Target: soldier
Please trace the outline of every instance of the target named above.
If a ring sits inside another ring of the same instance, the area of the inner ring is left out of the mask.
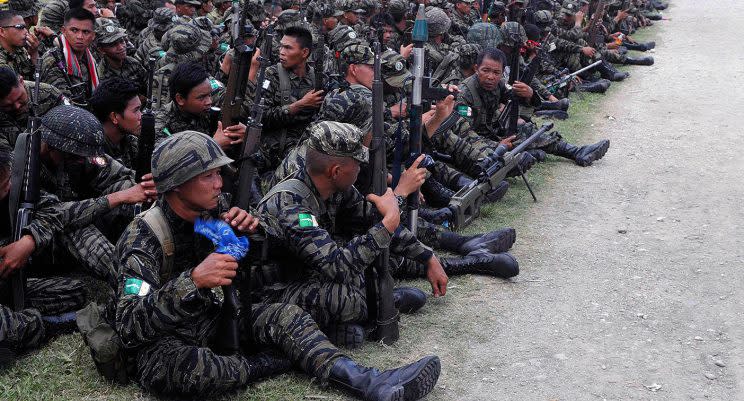
[[[101,56],[100,61],[97,66],[97,75],[101,81],[114,77],[120,77],[130,81],[136,85],[141,95],[145,95],[147,90],[147,72],[141,61],[127,55],[127,34],[125,30],[112,24],[97,24],[96,33],[96,46]]]
[[[13,149],[18,135],[28,127],[29,104],[33,102],[35,81],[25,81],[8,67],[0,67],[0,148]],[[38,106],[34,113],[41,116],[56,106],[69,103],[59,90],[45,83],[40,83],[39,92]]]
[[[212,89],[213,84],[207,73],[201,65],[192,63],[178,65],[171,75],[169,81],[171,101],[156,113],[155,130],[159,140],[185,130],[193,130],[214,138],[223,149],[227,149],[234,145],[240,144],[245,136],[246,126],[241,123],[229,127],[223,128],[220,120],[217,124],[217,128],[213,133],[209,113],[212,106]]]
[[[360,17],[360,14],[364,14],[365,11],[362,7],[358,0],[342,0],[340,7],[344,14],[339,19],[339,23],[351,27],[361,37],[365,37],[369,28]]]
[[[494,1],[490,6],[488,10],[488,16],[489,22],[495,24],[496,26],[500,26],[506,21],[507,9],[505,4],[501,1]]]
[[[226,11],[232,7],[232,2],[228,0],[213,0],[214,6],[212,10],[206,16],[215,24],[220,24],[224,22],[225,15]]]
[[[469,29],[476,21],[471,18],[471,11],[474,0],[457,0],[454,4],[454,11],[450,15],[452,23],[450,32],[455,35],[465,37]]]
[[[197,7],[201,7],[201,0],[174,0],[175,7],[175,11],[181,22],[186,23],[190,23],[195,16]]]
[[[136,53],[136,57],[143,62],[148,62],[152,49],[159,49],[162,53],[157,58],[164,56],[165,52],[161,47],[161,40],[163,36],[178,20],[178,18],[174,11],[164,7],[160,7],[153,12],[153,16],[148,22],[147,28],[143,29],[139,37],[138,46]]]
[[[324,95],[324,90],[314,90],[315,80],[314,70],[307,62],[312,46],[312,35],[307,29],[293,26],[286,29],[280,43],[279,58],[279,63],[266,69],[266,77],[270,84],[265,96],[266,108],[263,117],[264,130],[266,134],[262,135],[262,153],[270,168],[276,167],[289,150],[296,145],[305,129],[322,103]]]
[[[458,96],[458,109],[478,134],[490,138],[499,138],[499,105],[508,101],[508,95],[506,86],[502,78],[507,56],[499,49],[486,49],[477,57],[476,74],[464,80],[460,86],[461,90]],[[578,147],[563,141],[556,131],[536,141],[533,147],[555,155],[567,158],[582,166],[589,166],[596,160],[602,158],[609,148],[609,140],[604,140],[592,145]],[[515,81],[511,90],[523,101],[533,106],[538,106],[542,103],[538,94],[526,83]],[[533,129],[532,125],[523,124],[518,135],[528,136]]]
[[[29,32],[23,17],[12,11],[0,11],[0,67],[7,66],[14,70],[18,74],[24,77],[31,78],[34,76],[35,64],[38,58],[38,53],[39,41],[37,37]]]
[[[87,10],[76,8],[68,11],[65,15],[62,35],[58,36],[59,45],[49,49],[42,59],[41,64],[41,80],[57,88],[74,103],[86,107],[88,99],[99,82],[96,63],[89,48],[95,37],[94,29],[95,17]]]
[[[135,83],[121,77],[113,77],[102,82],[93,94],[90,100],[91,111],[103,125],[104,143],[104,152],[128,168],[135,169],[138,151],[138,138],[141,129],[142,105],[139,95],[139,89]]]
[[[40,156],[40,185],[43,190],[55,194],[64,204],[63,210],[65,221],[74,221],[56,238],[64,249],[82,266],[83,270],[97,278],[106,281],[112,289],[117,287],[116,269],[113,259],[113,246],[101,232],[107,233],[110,238],[118,238],[122,224],[127,224],[134,216],[133,206],[157,195],[152,182],[147,175],[139,185],[134,182],[133,172],[102,152],[103,142],[102,124],[90,113],[77,107],[63,105],[50,110],[42,119],[40,128],[42,137]]]
[[[478,54],[482,51],[482,47],[477,44],[468,43],[461,46],[458,52],[459,55],[457,68],[453,68],[450,73],[440,83],[444,85],[460,85],[461,81],[475,73],[475,65]]]
[[[11,176],[12,154],[7,149],[0,149],[0,229],[0,352],[0,367],[10,362],[18,353],[38,347],[45,340],[59,334],[71,332],[75,329],[75,311],[83,306],[85,299],[83,284],[79,281],[66,278],[28,278],[26,282],[25,298],[26,306],[17,312],[7,307],[11,292],[7,278],[19,268],[27,269],[26,264],[32,254],[37,255],[51,244],[55,233],[62,230],[61,215],[60,211],[54,207],[59,201],[52,196],[42,193],[39,203],[35,207],[33,219],[22,231],[22,237],[17,241],[13,241],[10,221],[9,202],[11,187]],[[23,165],[23,161],[16,161],[16,168]]]
[[[223,298],[217,292],[219,286],[233,284],[238,264],[233,256],[215,253],[212,242],[194,235],[194,223],[198,216],[224,219],[238,232],[254,232],[260,221],[236,207],[220,214],[220,194],[222,182],[218,169],[232,162],[211,138],[190,130],[170,137],[157,146],[153,154],[153,176],[161,196],[153,209],[135,219],[117,244],[117,254],[121,265],[116,318],[116,329],[128,351],[136,357],[136,379],[144,389],[162,394],[200,396],[233,391],[261,378],[288,370],[291,362],[322,382],[341,387],[366,400],[412,399],[418,399],[431,391],[439,374],[439,359],[433,355],[404,367],[383,372],[363,367],[342,354],[318,329],[311,317],[296,306],[284,304],[255,304],[247,313],[249,318],[239,321],[244,338],[251,337],[260,351],[270,346],[280,352],[262,352],[252,355],[239,354],[228,356],[217,355],[212,348]],[[166,234],[173,247],[170,254],[162,244]]]
[[[427,66],[431,71],[435,71],[439,65],[449,53],[456,52],[459,46],[465,43],[464,38],[454,35],[447,35],[450,29],[452,22],[448,15],[440,8],[433,7],[426,11],[426,17],[428,24],[429,40],[425,45],[425,49],[427,53]]]

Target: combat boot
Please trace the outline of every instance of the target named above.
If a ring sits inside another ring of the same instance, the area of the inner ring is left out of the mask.
[[[629,43],[627,42],[622,45],[625,47],[629,50],[639,51],[644,52],[654,48],[655,46],[655,42],[639,43],[641,42],[635,43]]]
[[[330,342],[339,347],[350,349],[355,349],[360,347],[364,344],[365,336],[365,331],[362,325],[352,323],[338,323],[321,328]]]
[[[621,72],[616,69],[613,65],[605,61],[603,61],[597,68],[597,70],[600,74],[602,78],[607,79],[614,82],[618,81],[622,81],[628,77],[629,73],[625,72]]]
[[[0,369],[16,359],[17,353],[7,345],[0,345]]]
[[[540,106],[535,109],[537,110],[556,110],[567,111],[570,105],[570,101],[567,97],[554,102],[547,102],[549,101],[542,102]]]
[[[449,203],[451,198],[454,194],[454,192],[432,177],[426,179],[420,189],[428,205],[434,208],[441,208],[446,207]]]
[[[566,120],[569,116],[567,112],[562,110],[540,110],[535,112],[535,116],[551,119]]]
[[[516,231],[512,228],[506,228],[497,230],[482,234],[473,236],[472,238],[464,242],[458,249],[458,254],[467,255],[477,250],[484,249],[492,253],[499,253],[508,251],[513,245],[516,239]]]
[[[251,381],[255,381],[287,372],[292,369],[292,362],[284,355],[276,351],[270,350],[251,355],[246,355],[245,357],[248,361],[250,368]]]
[[[399,310],[400,313],[411,314],[421,309],[425,304],[427,300],[426,293],[417,288],[409,287],[398,287],[393,289],[393,295],[395,307]]]
[[[70,312],[60,315],[42,316],[42,322],[45,329],[45,334],[47,339],[55,337],[59,335],[72,333],[77,331],[76,312]]]
[[[605,93],[612,83],[606,79],[600,79],[593,82],[587,81],[581,82],[579,90],[581,91],[593,93]]]
[[[435,356],[427,356],[418,361],[401,367],[380,372],[379,370],[365,367],[346,357],[337,358],[330,372],[329,382],[348,391],[357,397],[367,401],[411,401],[420,399],[427,395],[434,387],[438,379],[441,367],[439,358]]]
[[[486,193],[485,198],[487,202],[496,202],[502,199],[505,195],[509,188],[509,183],[503,179],[496,187],[491,189]]]
[[[572,160],[578,165],[583,167],[590,166],[593,162],[602,158],[606,153],[610,145],[610,140],[603,140],[591,145],[587,145],[579,147],[561,140],[549,146],[548,151],[552,154]]]
[[[537,159],[531,154],[531,151],[526,151],[521,153],[520,158],[518,164],[521,169],[523,173],[527,171],[537,163]],[[515,177],[520,175],[520,170],[516,167],[507,173],[507,177]]]
[[[451,209],[447,207],[436,209],[429,208],[425,207],[419,207],[419,217],[430,223],[437,225],[441,225],[452,220],[453,216],[453,213]]]
[[[638,58],[630,57],[626,57],[624,63],[624,64],[629,65],[639,65],[650,66],[654,64],[654,58],[650,56],[644,56],[642,57],[636,57]]]
[[[479,249],[461,258],[442,258],[441,263],[444,269],[445,273],[449,276],[468,274],[480,274],[489,275],[502,278],[509,278],[518,275],[519,271],[518,263],[514,257],[508,253],[501,253],[493,254],[483,249]]]

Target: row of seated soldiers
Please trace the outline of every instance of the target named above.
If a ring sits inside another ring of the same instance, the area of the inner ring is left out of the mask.
[[[390,253],[388,267],[395,278],[426,278],[434,296],[445,296],[449,275],[482,274],[507,279],[519,273],[518,261],[508,252],[517,238],[511,227],[471,236],[451,231],[453,194],[478,179],[509,150],[536,131],[535,117],[568,118],[570,91],[604,92],[612,83],[629,77],[612,64],[653,64],[652,57],[627,53],[650,51],[655,44],[635,42],[631,34],[658,17],[665,5],[649,1],[477,3],[469,0],[425,2],[421,9],[429,27],[426,51],[428,83],[451,92],[422,115],[424,153],[442,155],[433,159],[416,154],[406,163],[388,163],[395,179],[385,195],[371,195],[369,150],[372,123],[373,41],[381,42],[385,142],[388,162],[408,154],[412,54],[411,28],[417,5],[394,0],[381,9],[367,2],[344,1],[337,4],[289,2],[247,2],[240,9],[248,13],[245,42],[254,49],[239,122],[225,127],[213,113],[223,103],[235,52],[223,42],[237,12],[228,6],[209,7],[199,0],[157,4],[98,5],[93,1],[48,2],[43,8],[23,0],[0,13],[0,200],[10,210],[26,164],[16,146],[32,115],[40,117],[39,183],[42,191],[31,222],[13,237],[13,215],[2,213],[0,260],[0,359],[4,364],[58,334],[80,329],[102,374],[121,382],[131,378],[148,391],[163,394],[215,394],[236,390],[260,378],[298,367],[324,384],[339,386],[364,399],[420,399],[435,387],[441,364],[435,355],[385,372],[359,365],[341,350],[363,346],[369,311],[364,272],[381,255]],[[252,157],[259,173],[250,210],[230,207],[233,194],[223,192],[222,171],[234,163],[230,157],[246,138],[246,128],[257,89],[263,88],[263,129],[258,154]],[[520,172],[552,155],[589,167],[609,150],[609,140],[577,147],[554,130],[543,134],[518,156]],[[253,304],[239,324],[244,353],[226,355],[215,350],[226,284],[252,294]],[[135,177],[144,103],[153,104],[157,145],[151,156],[152,174]],[[253,239],[252,257],[200,234],[219,223]],[[395,308],[402,313],[413,313],[425,305],[426,294],[415,288],[394,289]],[[9,278],[20,269],[28,273],[25,304],[9,308]],[[109,295],[87,306],[86,287],[70,275],[81,273],[104,282]],[[509,99],[518,100],[518,131],[506,136],[500,116]],[[420,191],[423,197],[417,220],[405,226],[407,197]],[[510,185],[507,179],[486,188],[486,202],[499,201]],[[536,72],[529,82],[507,81],[513,66]],[[239,259],[261,262],[238,272]],[[96,327],[111,328],[102,345]],[[155,205],[142,214],[142,203]],[[37,70],[41,84],[30,81]],[[101,349],[118,351],[105,356]]]

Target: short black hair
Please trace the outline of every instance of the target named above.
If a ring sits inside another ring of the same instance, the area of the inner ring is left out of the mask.
[[[97,119],[103,123],[107,120],[111,112],[122,113],[126,108],[128,103],[139,94],[139,89],[138,85],[131,81],[120,77],[112,77],[101,82],[94,92],[89,100],[90,109]]]
[[[0,98],[5,98],[11,91],[15,87],[19,84],[18,75],[9,67],[0,67]]]
[[[542,30],[536,25],[532,24],[527,24],[523,26],[525,27],[524,28],[528,39],[534,41],[539,41],[541,37]]]
[[[478,54],[476,61],[477,66],[483,63],[484,58],[488,58],[494,61],[499,62],[503,67],[506,63],[506,56],[503,51],[496,48],[485,48],[482,52]]]
[[[393,16],[389,13],[379,13],[374,15],[371,19],[370,26],[374,28],[379,21],[382,25],[395,26],[396,21],[395,21]]]
[[[169,89],[171,100],[175,101],[176,94],[180,94],[184,98],[188,97],[188,95],[193,88],[201,84],[210,77],[202,64],[191,62],[178,64],[174,69],[169,78]]]
[[[82,8],[84,4],[85,0],[69,0],[68,3],[69,9],[80,8]]]
[[[295,26],[291,26],[284,31],[284,36],[292,37],[296,39],[301,48],[308,49],[312,49],[313,41],[311,32],[307,29],[303,27]]]
[[[89,11],[85,9],[77,7],[79,8],[72,8],[65,13],[64,18],[64,24],[67,24],[71,19],[75,19],[81,21],[87,20],[92,22],[91,23],[95,25],[95,16]]]
[[[15,11],[9,10],[2,10],[4,11],[0,11],[0,26],[7,26],[14,17],[19,16]]]

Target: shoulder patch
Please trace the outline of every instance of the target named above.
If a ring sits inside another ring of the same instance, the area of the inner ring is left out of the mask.
[[[101,167],[103,167],[107,165],[107,161],[104,157],[100,156],[90,157],[90,162],[95,165]]]
[[[212,91],[217,90],[223,87],[223,84],[219,81],[213,78],[212,77],[209,81],[211,86]]]
[[[144,296],[148,294],[151,288],[151,286],[146,282],[140,279],[134,278],[129,278],[125,281],[124,292],[125,295],[131,295]]]
[[[299,224],[301,228],[312,227],[318,227],[318,224],[316,218],[312,214],[300,213],[299,216]]]

